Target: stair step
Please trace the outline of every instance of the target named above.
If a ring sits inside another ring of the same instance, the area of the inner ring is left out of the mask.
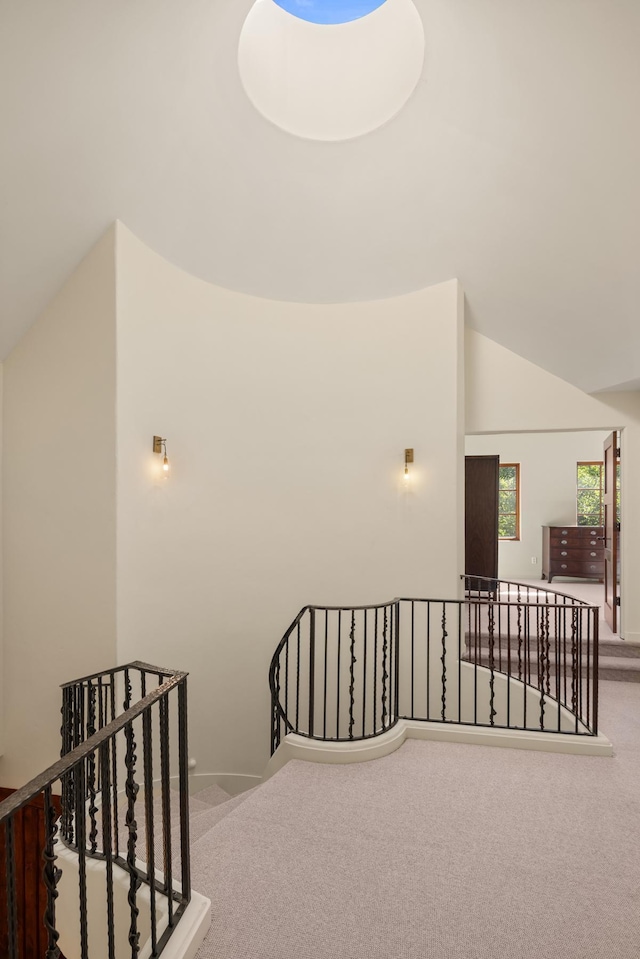
[[[218,785],[214,784],[191,794],[192,798],[202,803],[206,803],[213,807],[215,807],[232,799],[231,795]]]
[[[617,637],[608,637],[600,637],[599,642],[599,646],[601,654],[604,652],[606,656],[634,658],[640,659],[640,645],[626,641]]]
[[[600,680],[612,680],[632,682],[640,682],[640,659],[605,655],[600,655],[598,661],[598,672]],[[489,668],[489,663],[488,651],[483,647],[477,665]],[[551,676],[556,676],[556,663],[552,653],[550,660],[550,667],[549,671]],[[517,679],[517,659],[512,656],[511,666],[513,678]],[[531,659],[531,674],[536,675],[537,665],[537,659]],[[587,659],[583,656],[582,661],[583,676],[586,678]],[[498,657],[494,655],[494,669],[499,672],[500,661]],[[502,664],[503,670],[507,670],[507,661],[503,655]],[[570,660],[566,663],[570,667]]]
[[[604,655],[609,658],[637,660],[640,664],[640,646],[628,643],[618,638],[608,637],[599,640],[600,663]],[[517,658],[518,640],[512,636],[510,642],[504,637],[496,637],[494,641],[495,655],[501,648],[504,661],[505,655],[510,646],[512,661]],[[489,635],[482,634],[479,638],[479,647],[483,654],[487,654],[489,646]],[[530,646],[532,655],[536,645],[537,637],[531,636]],[[570,655],[571,640],[567,637],[566,644],[567,654]],[[555,641],[552,636],[550,643],[552,657],[554,651]],[[466,648],[474,648],[474,644],[470,644],[467,637]],[[583,650],[586,649],[587,639],[583,636]],[[589,644],[592,649],[592,641],[590,640]]]

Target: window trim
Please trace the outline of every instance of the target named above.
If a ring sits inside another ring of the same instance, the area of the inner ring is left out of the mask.
[[[498,522],[501,515],[510,516],[514,515],[514,512],[505,513],[500,511],[499,497],[499,493],[502,489],[500,483],[500,470],[504,467],[515,468],[516,474],[516,482],[515,486],[516,498],[516,507],[515,511],[516,527],[516,534],[513,536],[502,536],[498,535],[499,542],[513,542],[520,541],[521,537],[521,493],[520,470],[520,463],[506,462],[499,462],[498,489]]]
[[[603,507],[604,485],[604,461],[600,460],[592,461],[577,461],[576,466],[576,525],[581,526],[595,526],[602,527],[604,523],[604,511]],[[599,521],[596,523],[588,523],[580,524],[579,517],[588,515],[590,514],[580,513],[578,509],[578,493],[584,489],[600,490],[600,500]],[[578,469],[582,466],[598,466],[600,469],[600,487],[578,487]]]

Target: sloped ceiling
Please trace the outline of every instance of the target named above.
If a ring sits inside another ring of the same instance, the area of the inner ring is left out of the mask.
[[[2,102],[1,352],[5,355],[112,220],[119,218],[146,243],[182,268],[217,284],[268,298],[316,302],[385,298],[458,276],[466,292],[470,326],[587,391],[640,384],[640,319],[638,315],[640,228],[640,55],[640,3],[636,0],[415,0],[424,24],[427,50],[423,78],[406,107],[386,127],[342,144],[305,141],[277,129],[256,112],[242,90],[237,67],[237,41],[252,0],[3,0],[0,9],[0,82]]]

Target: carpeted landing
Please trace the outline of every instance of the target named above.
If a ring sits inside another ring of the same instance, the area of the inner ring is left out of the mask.
[[[507,959],[638,959],[640,955],[640,685],[610,682],[601,684],[601,727],[614,742],[615,758],[578,757],[467,745],[410,741],[386,759],[357,765],[335,766],[291,762],[263,786],[213,809],[225,815],[197,838],[193,822],[192,885],[212,900],[212,924],[198,959]]]

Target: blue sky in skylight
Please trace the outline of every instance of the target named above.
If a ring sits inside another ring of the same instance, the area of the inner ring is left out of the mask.
[[[363,17],[380,7],[385,0],[273,0],[276,4],[286,11],[300,19],[319,24],[337,24],[352,21]]]

